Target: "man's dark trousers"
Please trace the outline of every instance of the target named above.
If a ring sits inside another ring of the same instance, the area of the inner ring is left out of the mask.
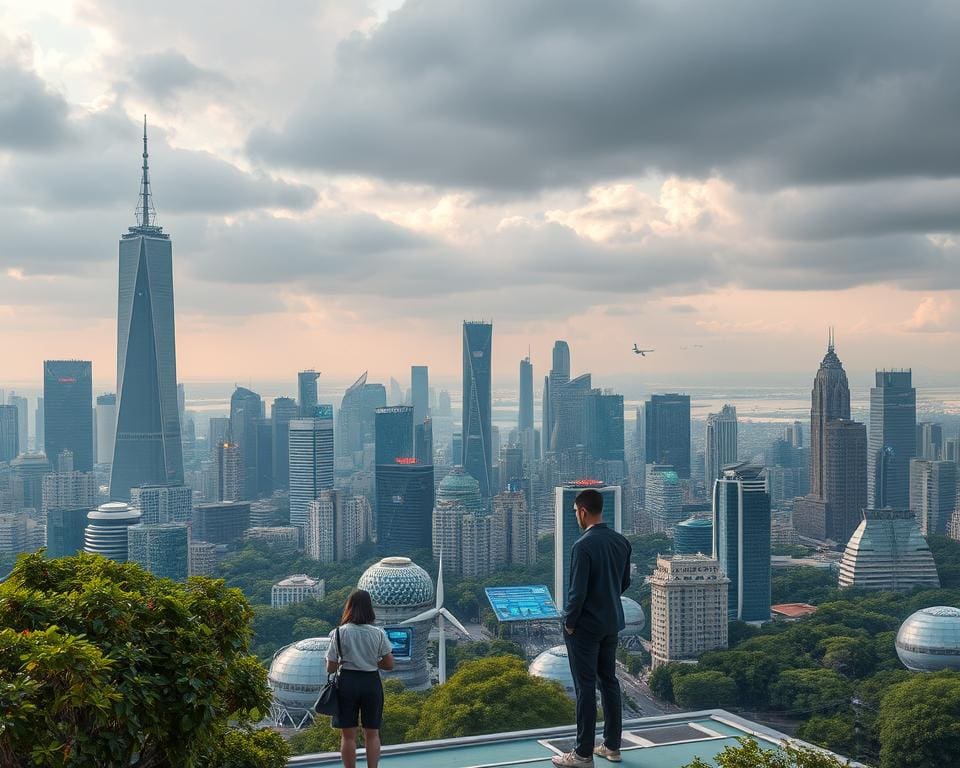
[[[592,756],[595,743],[596,717],[596,688],[599,680],[602,707],[604,714],[604,742],[611,750],[619,750],[621,746],[622,714],[621,690],[616,674],[616,653],[618,642],[618,634],[599,635],[577,628],[573,635],[563,631],[576,693],[577,753],[584,757]]]

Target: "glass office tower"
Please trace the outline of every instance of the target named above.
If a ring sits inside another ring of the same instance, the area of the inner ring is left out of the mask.
[[[147,484],[182,484],[184,479],[177,388],[171,237],[155,224],[149,177],[146,128],[144,124],[141,196],[137,211],[137,224],[121,237],[119,248],[118,332],[117,361],[117,426],[109,494],[113,500],[128,500],[131,487]]]
[[[463,322],[463,400],[462,429],[463,443],[462,464],[467,472],[479,481],[481,494],[484,499],[489,499],[491,495],[490,469],[492,461],[491,446],[491,378],[492,324],[481,322]]]

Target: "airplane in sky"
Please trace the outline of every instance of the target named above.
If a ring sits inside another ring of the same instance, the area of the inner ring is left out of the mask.
[[[653,349],[640,349],[635,342],[633,349],[634,353],[645,357],[646,353],[650,353],[656,351]]]

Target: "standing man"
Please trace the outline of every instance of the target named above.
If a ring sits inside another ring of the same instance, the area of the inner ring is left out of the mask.
[[[624,616],[620,596],[629,587],[631,546],[625,537],[608,527],[603,521],[603,496],[597,491],[589,488],[577,495],[574,508],[579,526],[584,532],[573,546],[568,597],[563,619],[564,637],[576,694],[577,735],[576,746],[570,753],[554,756],[552,760],[555,766],[591,766],[594,753],[614,762],[621,761],[622,709],[620,684],[616,676],[616,653],[619,631],[624,628]],[[600,682],[601,700],[605,718],[602,744],[595,746],[596,714],[596,689],[598,677]]]

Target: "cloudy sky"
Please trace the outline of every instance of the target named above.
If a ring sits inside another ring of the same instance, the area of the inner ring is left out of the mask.
[[[813,372],[832,323],[848,369],[907,365],[941,378],[960,369],[960,5],[947,1],[903,4],[679,0],[500,0],[262,1],[0,0],[0,382],[38,381],[44,357],[91,358],[100,381],[114,377],[117,239],[133,219],[139,177],[141,120],[149,114],[154,204],[174,243],[179,373],[183,380],[289,379],[298,368],[315,366],[334,378],[398,375],[412,363],[427,363],[436,378],[458,379],[462,319],[493,318],[496,375],[509,379],[530,346],[538,376],[545,372],[554,338],[570,340],[575,372],[660,378],[722,373]],[[658,351],[643,361],[628,352],[634,340]]]

